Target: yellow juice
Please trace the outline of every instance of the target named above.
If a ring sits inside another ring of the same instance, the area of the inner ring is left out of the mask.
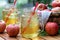
[[[13,18],[14,19],[10,18],[9,18],[6,23],[7,25],[11,24],[15,24],[17,21],[17,19]],[[6,19],[6,18],[5,17],[5,19]]]
[[[18,14],[15,12],[11,13],[10,16],[7,16],[8,12],[9,11],[3,11],[3,19],[6,23],[8,26],[10,24],[14,24],[18,22]],[[8,17],[7,23],[6,21],[7,17]]]
[[[39,33],[39,23],[37,15],[34,15],[31,20],[29,26],[27,22],[28,17],[27,19],[26,17],[26,20],[21,20],[23,21],[22,24],[22,28],[21,32],[23,37],[30,38],[37,37]]]
[[[7,25],[10,24],[15,24],[19,21],[18,20],[17,14],[13,13],[9,16],[9,17],[7,21]],[[5,19],[6,19],[6,18],[5,17]]]

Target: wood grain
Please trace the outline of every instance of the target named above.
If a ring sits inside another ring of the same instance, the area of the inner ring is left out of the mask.
[[[0,35],[1,38],[0,39],[3,38],[5,40],[45,40],[42,38],[38,37],[31,39],[24,38],[20,36],[20,35],[19,33],[17,37],[9,37],[7,33],[6,32],[1,34]]]
[[[60,35],[54,36],[43,36],[30,39],[24,38],[20,36],[20,35],[19,33],[17,37],[9,37],[7,33],[6,32],[1,34],[0,35],[0,40],[60,40]]]

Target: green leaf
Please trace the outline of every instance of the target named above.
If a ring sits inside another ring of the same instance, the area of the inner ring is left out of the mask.
[[[44,31],[40,31],[39,36],[46,36],[48,34]]]

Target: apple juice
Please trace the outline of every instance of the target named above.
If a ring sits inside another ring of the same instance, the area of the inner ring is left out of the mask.
[[[2,13],[3,13],[3,20],[6,22],[7,25],[9,25],[9,24],[14,24],[18,22],[18,19],[19,17],[18,17],[19,14],[18,13],[15,8],[11,8],[7,10],[6,8],[5,10],[4,9]],[[10,11],[12,11],[11,13]],[[9,12],[10,12],[10,13]],[[8,16],[9,15],[9,16]]]
[[[21,31],[22,37],[29,38],[37,37],[39,33],[39,23],[37,14],[33,14],[35,15],[33,16],[32,17],[29,24],[27,22],[30,17],[30,14],[29,13],[25,15],[22,17],[22,21],[21,24],[22,22],[21,27]],[[30,11],[30,13],[31,13],[31,12]]]

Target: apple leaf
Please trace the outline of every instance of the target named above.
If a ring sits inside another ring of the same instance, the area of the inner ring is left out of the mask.
[[[40,31],[39,36],[46,36],[48,34],[44,31]]]

